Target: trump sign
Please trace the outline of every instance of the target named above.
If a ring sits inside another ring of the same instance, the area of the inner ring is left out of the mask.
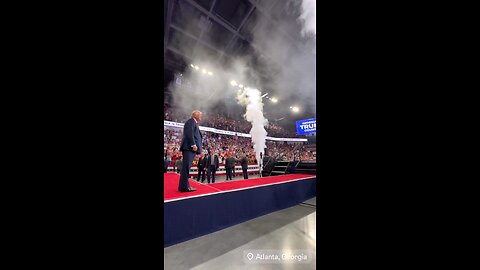
[[[296,121],[296,126],[298,136],[299,135],[304,135],[314,133],[316,133],[316,118],[313,118],[309,119]]]

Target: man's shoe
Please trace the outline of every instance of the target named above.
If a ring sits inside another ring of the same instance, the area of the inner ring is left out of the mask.
[[[178,190],[181,192],[192,192],[197,190],[194,188],[188,187],[190,188],[186,189]]]

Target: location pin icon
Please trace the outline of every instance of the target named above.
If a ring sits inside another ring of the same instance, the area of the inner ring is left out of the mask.
[[[252,261],[253,255],[252,253],[248,253],[247,256],[247,257],[250,261],[251,259]]]

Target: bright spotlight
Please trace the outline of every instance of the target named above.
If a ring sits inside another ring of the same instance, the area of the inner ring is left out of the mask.
[[[192,64],[189,65],[193,68],[194,68],[196,67]]]
[[[202,73],[206,74],[204,73],[208,72],[204,69],[202,69]]]
[[[237,84],[237,82],[233,80],[230,82],[232,86],[236,86]]]
[[[243,88],[243,85],[241,84],[237,85],[241,88]]]
[[[299,108],[297,107],[292,107],[292,111],[294,112],[298,112],[299,110]]]
[[[197,66],[195,66],[195,69],[198,70],[200,68]]]
[[[213,73],[209,71],[208,74],[208,75],[212,76],[213,74]]]
[[[270,100],[274,103],[276,103],[278,100],[275,98],[271,98]]]

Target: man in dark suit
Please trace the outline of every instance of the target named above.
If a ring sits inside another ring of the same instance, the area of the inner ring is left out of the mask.
[[[248,179],[248,170],[247,172],[248,166],[248,161],[246,157],[246,155],[244,155],[240,162],[241,163],[244,179]]]
[[[198,174],[197,181],[200,181],[200,177],[202,177],[201,180],[202,184],[204,182],[206,175],[206,170],[207,160],[204,156],[204,155],[203,151],[200,155],[200,159],[199,157],[197,168],[198,166]]]
[[[192,117],[184,123],[183,137],[180,148],[183,155],[183,159],[178,190],[181,192],[187,192],[196,191],[196,189],[190,187],[188,180],[189,176],[189,172],[196,154],[200,154],[202,151],[202,136],[198,124],[201,120],[202,112],[198,111],[192,111]]]
[[[210,183],[210,178],[212,179],[212,183],[215,183],[215,174],[219,167],[219,160],[218,156],[213,149],[209,149],[208,153],[207,162],[207,182]]]
[[[236,160],[230,153],[229,155],[225,162],[226,176],[226,181],[230,180],[228,179],[232,180],[233,176],[234,167],[235,167]]]

